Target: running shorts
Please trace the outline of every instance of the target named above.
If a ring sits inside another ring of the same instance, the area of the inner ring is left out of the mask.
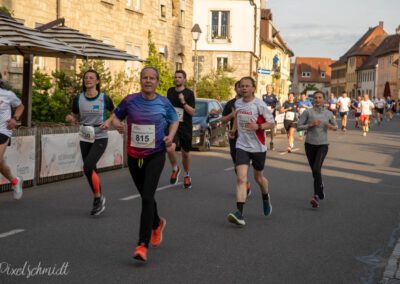
[[[248,165],[249,167],[251,161],[253,168],[258,171],[262,171],[263,170],[265,166],[266,152],[254,152],[256,153],[247,152],[241,149],[237,148],[236,151],[236,166],[243,165]]]
[[[346,112],[340,112],[340,115],[341,117],[348,116],[348,111],[344,111]]]
[[[8,136],[1,133],[0,134],[0,145],[2,145],[6,143],[8,143],[8,146],[10,146],[11,140],[9,136],[8,138]]]
[[[364,123],[368,120],[369,120],[369,117],[371,116],[367,115],[361,115],[360,118],[361,122]]]
[[[286,120],[284,120],[284,127],[286,131],[289,131],[290,128],[297,128],[297,122]]]
[[[384,110],[384,108],[378,108],[376,109],[378,113],[383,114]]]

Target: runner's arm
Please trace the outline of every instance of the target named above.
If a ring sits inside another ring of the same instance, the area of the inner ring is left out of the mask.
[[[306,130],[310,127],[308,123],[308,117],[309,113],[308,110],[307,110],[303,112],[299,119],[297,123],[297,131],[302,131]]]
[[[17,122],[20,118],[24,110],[24,106],[21,102],[15,109],[15,112],[13,116],[7,122],[7,129],[14,129],[17,124]]]

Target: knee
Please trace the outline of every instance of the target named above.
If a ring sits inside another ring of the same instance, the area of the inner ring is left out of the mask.
[[[83,168],[85,175],[90,176],[91,176],[93,171],[94,171],[95,168],[92,165],[84,164]]]
[[[241,175],[237,175],[237,179],[236,179],[238,184],[243,184],[247,182],[247,176]]]
[[[142,205],[145,206],[151,206],[153,205],[155,201],[154,196],[148,195],[143,195],[142,198]]]

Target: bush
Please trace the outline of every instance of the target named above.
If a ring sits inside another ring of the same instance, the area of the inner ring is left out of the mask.
[[[200,79],[197,85],[197,97],[202,98],[211,98],[216,99],[220,101],[225,100],[229,100],[231,97],[233,86],[234,88],[235,79],[227,76],[222,70],[218,70],[206,75]],[[188,82],[188,86],[193,86],[193,80]]]

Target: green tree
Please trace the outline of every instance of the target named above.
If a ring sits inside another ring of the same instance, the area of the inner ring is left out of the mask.
[[[152,39],[151,31],[149,29],[148,34],[148,43],[149,53],[148,57],[146,61],[146,65],[156,67],[159,71],[160,75],[160,79],[158,89],[157,87],[157,92],[163,95],[166,95],[168,89],[172,86],[174,82],[172,73],[167,63],[158,51],[155,44]]]
[[[210,73],[202,77],[199,81],[197,85],[197,97],[204,98],[211,98],[221,100],[226,100],[230,99],[235,81],[235,79],[228,76],[221,70],[217,70]],[[188,82],[188,86],[194,85],[192,80]]]
[[[8,8],[4,6],[0,6],[0,14],[3,14],[7,16],[12,17],[14,13],[13,11],[8,9]]]
[[[36,122],[47,122],[52,121],[52,111],[50,108],[50,104],[49,91],[53,86],[51,82],[51,77],[48,75],[38,70],[34,72],[33,77],[32,100],[32,120]]]

